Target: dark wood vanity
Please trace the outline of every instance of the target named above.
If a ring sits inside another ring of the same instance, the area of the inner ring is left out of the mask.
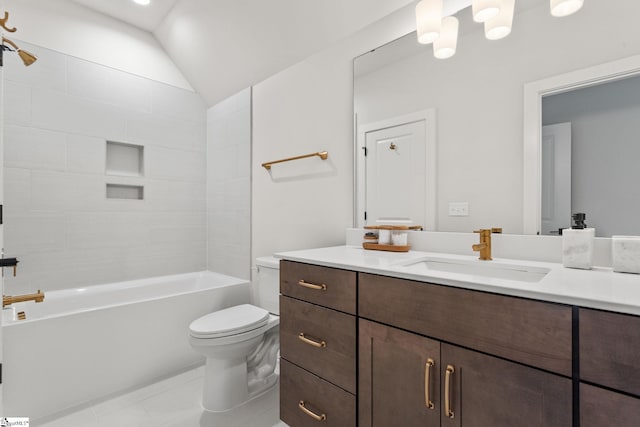
[[[462,427],[575,426],[640,426],[640,317],[534,300],[283,260],[281,264],[281,419],[290,426],[458,426]]]

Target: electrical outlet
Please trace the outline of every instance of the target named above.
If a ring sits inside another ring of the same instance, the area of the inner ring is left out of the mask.
[[[467,202],[449,202],[449,216],[468,216],[469,214],[469,203]]]

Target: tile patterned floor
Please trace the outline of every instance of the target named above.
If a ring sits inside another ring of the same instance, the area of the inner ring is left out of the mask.
[[[109,426],[128,427],[288,427],[279,420],[279,390],[276,388],[239,408],[222,414],[204,413],[200,403],[204,371],[203,366],[94,405],[44,423],[31,422],[31,426],[54,427],[105,427]]]

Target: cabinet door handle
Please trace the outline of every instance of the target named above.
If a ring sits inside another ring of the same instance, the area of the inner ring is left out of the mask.
[[[319,285],[311,283],[308,283],[302,279],[298,281],[298,285],[311,289],[315,290],[319,290],[326,291],[327,287],[324,283]]]
[[[445,410],[446,416],[453,419],[455,415],[453,410],[451,408],[451,377],[455,370],[453,365],[447,365],[445,375]]]
[[[326,414],[323,413],[319,415],[310,410],[305,407],[305,402],[300,400],[298,405],[301,411],[303,411],[303,412],[317,421],[325,421],[326,419]]]
[[[433,359],[428,358],[425,365],[425,403],[426,407],[432,410],[436,407],[430,399],[430,372],[435,363]]]
[[[318,348],[322,348],[326,347],[326,342],[323,340],[319,340],[317,341],[306,337],[304,333],[300,332],[298,336],[299,339],[307,344],[311,345]]]

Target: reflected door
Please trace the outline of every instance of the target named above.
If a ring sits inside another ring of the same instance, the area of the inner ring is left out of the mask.
[[[366,178],[366,221],[367,225],[386,224],[426,224],[426,207],[425,198],[426,186],[425,155],[426,151],[425,120],[419,121],[368,131],[365,138],[366,148],[365,172]]]
[[[571,223],[571,123],[562,123],[542,127],[542,165],[541,184],[542,188],[541,195],[541,231],[543,235],[559,234],[559,229],[569,227]]]

